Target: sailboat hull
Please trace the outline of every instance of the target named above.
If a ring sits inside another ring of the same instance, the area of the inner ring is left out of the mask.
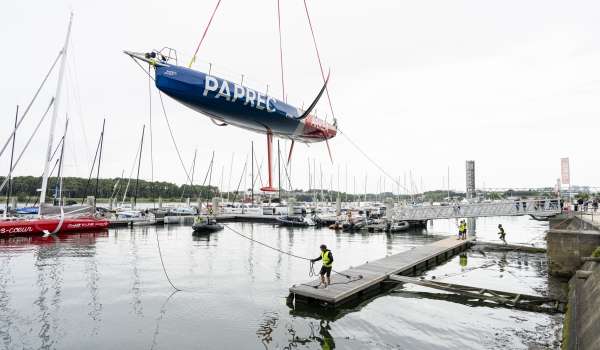
[[[91,231],[108,228],[109,222],[106,220],[88,219],[82,218],[80,219],[64,219],[61,226],[59,219],[34,219],[14,220],[0,221],[0,238],[14,236],[31,236],[42,235],[46,232],[52,233],[58,228],[58,233],[80,232]]]

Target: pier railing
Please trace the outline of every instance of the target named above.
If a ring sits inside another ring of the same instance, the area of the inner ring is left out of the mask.
[[[558,199],[530,200],[464,204],[463,203],[445,206],[417,206],[397,207],[392,210],[392,218],[399,221],[408,220],[419,220],[442,219],[480,217],[503,216],[531,215],[539,217],[546,217],[561,213],[560,202]]]

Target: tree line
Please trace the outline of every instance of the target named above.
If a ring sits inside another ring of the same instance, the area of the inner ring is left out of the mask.
[[[113,197],[122,198],[127,188],[127,198],[134,197],[136,189],[136,180],[113,178],[107,178],[99,179],[96,186],[96,179],[89,180],[85,178],[75,177],[64,177],[62,188],[64,198],[78,199],[94,195],[98,198],[104,199]],[[186,185],[180,185],[163,181],[146,181],[140,179],[137,185],[137,198],[156,198],[161,197],[165,199],[193,198],[209,198],[215,196],[218,192],[218,188],[214,186]],[[20,176],[12,178],[12,196],[17,196],[21,202],[39,196],[42,178],[33,176]],[[47,198],[53,198],[58,191],[59,180],[54,177],[48,180]],[[0,194],[5,197],[9,188],[7,184]],[[5,177],[0,177],[0,184],[4,181]]]

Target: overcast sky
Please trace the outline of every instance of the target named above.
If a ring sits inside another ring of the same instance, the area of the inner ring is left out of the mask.
[[[553,186],[560,172],[559,157],[571,157],[572,183],[600,186],[600,98],[600,1],[374,1],[308,0],[323,64],[331,69],[330,94],[340,129],[392,175],[410,184],[410,173],[416,186],[425,190],[446,188],[445,177],[450,167],[450,188],[465,190],[465,159],[476,160],[477,187],[508,187]],[[0,41],[3,47],[3,67],[0,82],[0,140],[3,145],[13,124],[15,104],[26,105],[63,44],[70,10],[75,12],[70,52],[57,132],[62,132],[66,112],[70,116],[65,175],[86,177],[89,169],[104,117],[107,121],[101,177],[116,177],[131,171],[143,124],[149,124],[148,78],[121,50],[144,51],[169,45],[177,50],[181,64],[187,65],[217,0],[187,1],[60,1],[4,0],[0,14]],[[281,96],[276,0],[245,1],[223,0],[199,53],[195,69],[206,70],[210,61],[215,74],[236,80],[244,74],[247,85]],[[166,97],[166,109],[187,167],[198,149],[197,174],[205,172],[214,149],[216,165],[212,183],[236,188],[252,140],[260,161],[266,155],[265,136],[232,127],[217,127],[207,118]],[[296,145],[292,165],[292,183],[295,188],[308,186],[308,159],[317,164],[317,186],[323,172],[323,187],[339,188],[345,191],[348,168],[348,188],[364,189],[365,173],[369,191],[376,191],[384,176],[341,135],[330,141],[335,164],[330,163],[325,144]],[[322,83],[302,0],[282,0],[283,49],[286,91],[290,102],[312,101]],[[171,142],[154,87],[152,111],[155,179],[184,183],[186,178]],[[46,121],[16,170],[16,175],[41,175],[50,124]],[[17,152],[23,146],[57,86],[54,74],[17,135]],[[151,179],[148,141],[143,154],[141,178]],[[317,108],[320,117],[332,117],[324,97]],[[7,151],[0,159],[0,173],[7,174],[9,161]],[[388,178],[385,189],[397,191]],[[231,156],[234,175],[229,179]]]

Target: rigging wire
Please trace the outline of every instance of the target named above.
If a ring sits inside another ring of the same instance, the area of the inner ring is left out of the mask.
[[[403,189],[408,193],[408,189],[404,186],[400,184],[399,180],[394,179],[389,173],[385,171],[382,166],[381,166],[363,150],[344,132],[340,129],[338,127],[337,131],[338,131],[348,140],[351,145],[355,148],[370,162],[376,167],[386,176],[393,182]]]
[[[55,60],[51,66],[49,70],[45,76],[42,82],[35,93],[32,99],[21,116],[16,126],[8,139],[0,151],[0,156],[1,156],[12,139],[14,137],[17,130],[28,113],[29,111],[47,80],[60,58],[63,55],[64,49],[61,49]],[[51,99],[54,101],[54,98]]]
[[[240,177],[240,179],[233,198],[232,203],[235,203],[235,201],[237,198],[238,191],[246,172],[247,166],[248,158],[246,155],[246,157],[242,173]]]
[[[130,185],[133,172],[135,168],[135,163],[136,163],[138,159],[138,155],[140,155],[141,148],[137,148],[136,146],[136,152],[132,165],[129,177],[125,189],[124,188],[123,198],[121,202],[121,206],[123,206],[126,199],[127,193]]]
[[[53,105],[55,100],[54,97],[52,97],[48,106],[34,130],[30,137],[23,148],[21,152],[14,163],[11,169],[9,169],[9,173],[0,186],[0,191],[2,190],[8,181],[9,178],[11,178],[12,173],[18,164],[21,158],[39,129],[40,126],[48,113],[50,109]],[[21,121],[23,117],[22,115]]]

